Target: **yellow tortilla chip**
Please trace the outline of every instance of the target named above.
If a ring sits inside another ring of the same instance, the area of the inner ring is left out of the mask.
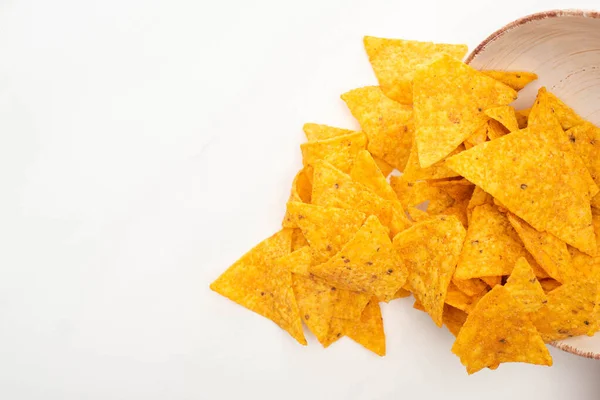
[[[404,171],[404,176],[406,180],[413,182],[420,180],[440,179],[459,176],[458,174],[444,165],[444,159],[426,168],[422,168],[419,163],[418,152],[416,142],[413,141],[410,154]],[[461,145],[450,154],[451,155],[457,154],[465,149],[463,145]]]
[[[483,73],[499,81],[517,91],[519,91],[525,87],[529,83],[537,79],[537,74],[529,72],[521,71],[510,71],[488,70],[484,70]]]
[[[523,257],[531,259],[516,232],[510,224],[505,214],[500,213],[494,205],[485,204],[474,208],[466,236],[465,245],[462,250],[454,276],[459,279],[466,279],[508,275],[510,274],[518,258]]]
[[[309,245],[304,236],[302,233],[301,229],[297,228],[296,227],[293,231],[292,236],[292,251],[295,251],[299,249]]]
[[[585,122],[576,112],[559,99],[553,94],[547,91],[546,87],[541,87],[538,92],[538,95],[528,117],[528,126],[533,126],[539,124],[543,125],[547,124],[547,113],[548,111],[555,116],[558,122],[561,126],[563,130],[568,130]]]
[[[376,297],[373,297],[364,310],[359,321],[341,320],[337,320],[341,325],[342,334],[347,336],[360,345],[380,356],[384,356],[386,353],[385,334],[383,326],[383,321],[379,304]]]
[[[303,203],[293,202],[288,204],[288,213],[302,231],[303,234],[310,246],[312,253],[313,260],[316,264],[327,260],[335,254],[349,241],[362,225],[367,216],[363,213],[358,211],[329,207],[323,207]]]
[[[466,321],[468,314],[463,311],[451,306],[450,307],[447,303],[444,307],[443,322],[448,329],[455,337],[459,334],[460,330]]]
[[[547,301],[547,297],[542,287],[535,276],[533,270],[525,258],[521,257],[517,261],[514,268],[505,285],[506,288],[515,299],[520,302],[526,312],[535,312],[541,308]]]
[[[311,273],[323,278],[343,289],[369,293],[380,298],[388,300],[405,284],[407,277],[407,271],[393,248],[386,229],[374,215],[367,218],[364,224],[352,239],[342,248],[340,252],[324,263],[310,268]]]
[[[350,134],[357,132],[347,129],[339,128],[321,124],[307,123],[302,127],[308,141],[317,141],[329,139],[339,136]]]
[[[488,132],[488,123],[487,121],[477,128],[470,136],[465,139],[464,144],[465,148],[468,149],[485,142],[487,140]]]
[[[572,266],[578,275],[585,278],[593,278],[595,271],[600,270],[600,255],[593,256],[583,253],[577,249],[570,246],[568,246],[569,254],[570,252]],[[592,223],[595,233],[597,246],[600,247],[600,216],[593,213],[592,216]]]
[[[488,287],[487,284],[478,278],[468,279],[464,280],[458,279],[454,276],[452,279],[452,283],[460,290],[467,295],[471,297],[476,297],[487,291]]]
[[[365,134],[361,132],[357,132],[346,135],[338,136],[328,139],[308,142],[301,144],[301,149],[303,157],[303,163],[305,167],[312,166],[317,160],[325,160],[343,172],[349,173],[358,152],[365,149],[367,145],[367,138]]]
[[[548,366],[552,365],[552,359],[542,339],[520,304],[513,298],[508,290],[502,286],[497,286],[479,301],[461,329],[451,350],[459,356],[468,373],[472,374],[484,368],[496,369],[500,363],[513,362],[523,362]]]
[[[441,160],[454,150],[481,125],[488,119],[483,110],[496,106],[505,105],[516,99],[516,92],[509,87],[485,75],[465,64],[449,57],[444,56],[415,72],[413,88],[414,92],[414,112],[415,138],[421,167],[428,167]]]
[[[336,288],[338,297],[333,314],[335,318],[351,320],[355,321],[360,319],[363,311],[371,299],[371,294],[363,293],[341,289]]]
[[[395,168],[388,163],[380,158],[374,156],[373,158],[378,167],[384,176],[387,177],[394,169]]]
[[[308,269],[312,262],[311,249],[307,246],[305,246],[273,261],[277,268],[282,268],[299,275],[309,275]]]
[[[307,173],[305,169],[301,169],[296,175],[293,181],[292,186],[291,192],[289,197],[288,202],[300,202],[311,203],[312,185],[308,178]],[[291,218],[286,211],[282,224],[283,228],[295,228],[297,227],[295,223]]]
[[[408,215],[412,222],[419,222],[424,221],[431,218],[431,216],[427,212],[415,207],[408,207],[407,210]]]
[[[299,310],[292,290],[292,275],[290,269],[273,267],[274,259],[290,254],[292,233],[292,229],[284,229],[259,244],[243,256],[230,267],[209,286],[212,290],[248,309],[271,320],[285,330],[301,344],[306,345],[301,323]]]
[[[469,201],[473,194],[475,187],[472,183],[465,179],[455,179],[453,180],[446,180],[434,181],[430,182],[431,186],[440,188],[453,198],[456,202]]]
[[[528,119],[531,109],[532,108],[528,108],[526,109],[520,110],[516,110],[515,112],[515,116],[516,116],[519,129],[523,129],[527,127],[528,123]]]
[[[490,140],[494,140],[499,138],[509,133],[508,129],[507,129],[497,121],[495,120],[489,120],[488,123],[487,135]]]
[[[473,209],[478,206],[485,204],[493,204],[493,197],[481,189],[479,186],[476,186],[467,207],[467,215],[469,220],[470,220]]]
[[[502,276],[486,276],[479,278],[483,281],[491,288],[492,288],[497,285],[500,285],[502,281]]]
[[[367,215],[376,215],[384,226],[389,226],[392,219],[392,202],[384,199],[374,193],[367,187],[359,183],[354,181],[347,175],[335,168],[330,164],[325,161],[318,161],[314,166],[314,170],[312,200],[312,204],[329,207],[335,207],[360,211]]]
[[[518,124],[514,108],[507,105],[486,109],[485,112],[486,115],[504,126],[510,132],[519,130]]]
[[[561,136],[568,141],[565,134],[549,129],[539,132],[517,131],[498,139],[480,145],[452,157],[446,161],[450,167],[500,201],[512,212],[533,226],[537,230],[549,232],[568,243],[590,254],[595,254],[596,246],[591,223],[590,195],[594,195],[585,177],[575,176],[581,170],[577,165],[583,161],[574,153],[561,149]]]
[[[548,293],[556,289],[561,286],[561,283],[552,278],[548,278],[546,279],[541,279],[539,282],[545,293]]]
[[[383,92],[391,99],[404,104],[412,104],[412,82],[416,68],[433,60],[442,54],[446,54],[457,59],[462,60],[468,50],[466,45],[442,44],[394,39],[389,39],[364,36],[364,46],[374,71]]]
[[[455,200],[454,204],[441,212],[440,215],[454,216],[457,217],[465,229],[468,227],[468,219],[467,212],[468,200],[464,200],[459,202]]]
[[[582,279],[568,282],[547,294],[547,303],[542,308],[532,315],[533,322],[545,341],[548,342],[586,334],[594,322],[594,311],[595,301],[598,291],[598,284],[593,280]]]
[[[414,297],[421,302],[435,323],[441,327],[444,302],[449,284],[453,275],[466,232],[459,220],[452,216],[438,216],[428,220],[417,223],[394,237],[393,244],[401,259],[408,268],[409,274],[408,282]]]
[[[409,156],[413,135],[413,124],[412,107],[400,104],[386,97],[379,87],[372,86],[355,89],[340,96],[346,103],[352,114],[359,122],[362,129],[368,136],[368,151],[401,171],[404,169]]]
[[[402,288],[396,292],[392,298],[392,300],[409,297],[411,294],[411,292],[409,290]]]
[[[478,296],[472,297],[467,295],[459,289],[454,283],[450,282],[447,292],[445,300],[446,304],[465,312],[468,313],[474,305],[481,298]]]
[[[326,342],[336,302],[337,293],[332,286],[323,280],[311,275],[306,276],[293,274],[293,289],[301,317],[304,322],[309,329],[322,344]]]
[[[427,211],[432,214],[437,214],[454,204],[454,199],[446,192],[443,189],[433,186],[427,182],[422,181],[416,182],[408,182],[404,176],[392,176],[390,179],[390,184],[400,201],[406,208],[413,207],[428,201]]]
[[[596,184],[600,186],[600,129],[592,124],[585,122],[570,129],[566,132],[567,136],[575,151],[582,159],[590,174]],[[591,205],[596,208],[600,208],[600,194],[596,194],[591,201]]]
[[[524,221],[511,213],[507,213],[509,221],[519,236],[527,250],[544,270],[553,278],[560,282],[564,282],[577,277],[577,271],[572,267],[571,258],[566,243],[549,233],[545,232],[540,232],[536,230]]]

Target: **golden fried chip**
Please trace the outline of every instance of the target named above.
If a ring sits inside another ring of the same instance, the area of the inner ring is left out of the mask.
[[[564,339],[569,337],[587,334],[591,326],[594,322],[594,310],[596,298],[598,291],[598,283],[594,280],[581,279],[568,282],[553,290],[547,294],[547,304],[531,316],[536,327],[546,342]]]
[[[292,289],[292,275],[289,269],[273,267],[274,259],[290,254],[292,229],[284,229],[259,244],[243,256],[230,267],[210,285],[211,289],[244,307],[271,320],[285,330],[301,344],[306,345],[301,323],[299,311]]]
[[[310,268],[310,272],[325,279],[343,289],[369,293],[380,298],[388,300],[405,284],[408,272],[393,248],[386,229],[374,215],[367,218],[364,224],[352,239],[334,256],[324,263]]]
[[[350,173],[351,178],[355,181],[360,183],[366,186],[379,196],[385,199],[393,201],[397,201],[397,196],[383,174],[377,166],[374,160],[368,151],[364,150],[358,153],[353,167]]]
[[[292,235],[292,251],[295,251],[301,248],[309,245],[300,228],[294,228]]]
[[[422,168],[419,163],[418,152],[416,142],[413,141],[410,154],[403,175],[408,181],[415,182],[420,180],[440,179],[459,176],[458,174],[444,165],[444,159],[426,168]],[[459,154],[458,153],[464,150],[464,146],[462,144],[449,155]]]
[[[490,140],[494,140],[503,136],[510,132],[506,129],[502,124],[495,120],[490,120],[488,123],[487,135]]]
[[[307,123],[302,127],[308,141],[317,141],[329,139],[339,136],[350,134],[357,132],[347,129],[339,128],[321,124]]]
[[[548,278],[546,279],[542,279],[539,281],[545,293],[548,293],[556,289],[561,286],[561,283],[552,278]]]
[[[465,229],[468,227],[468,219],[467,212],[468,200],[464,200],[462,201],[455,201],[453,205],[447,208],[440,212],[440,215],[454,216],[457,217]]]
[[[311,249],[314,263],[324,262],[339,251],[353,236],[359,230],[367,216],[363,213],[358,211],[329,207],[324,207],[295,202],[292,202],[288,204],[288,213],[292,219],[296,221],[304,236],[308,242]]]
[[[413,137],[413,124],[412,107],[400,104],[386,97],[379,87],[372,86],[355,89],[340,96],[346,103],[352,114],[359,122],[362,129],[368,136],[368,151],[401,171],[404,169],[409,155]]]
[[[476,207],[480,205],[487,204],[493,204],[493,199],[491,195],[482,190],[479,186],[475,186],[472,196],[467,206],[467,215],[469,222],[472,214],[472,210]]]
[[[446,56],[442,57],[417,71],[414,78],[414,112],[415,138],[421,167],[428,167],[445,158],[488,119],[483,110],[496,106],[505,105],[516,99],[516,92],[509,87],[487,76],[459,61]]]
[[[485,110],[485,114],[489,117],[503,125],[510,132],[519,130],[518,124],[514,108],[505,104],[504,106],[500,106],[491,108]]]
[[[347,175],[335,168],[330,164],[325,161],[320,161],[314,164],[312,204],[329,207],[335,207],[360,211],[367,215],[376,215],[384,226],[389,226],[392,219],[393,212],[392,210],[393,206],[392,202],[384,199],[374,193],[367,187],[359,183],[354,181]]]
[[[385,335],[380,307],[377,298],[373,297],[364,310],[359,321],[343,320],[336,320],[342,325],[342,334],[347,336],[360,345],[380,356],[384,356],[386,352],[385,339]]]
[[[465,245],[462,250],[454,276],[459,279],[466,279],[508,275],[510,274],[518,258],[523,257],[531,258],[519,238],[516,232],[510,224],[505,214],[500,213],[494,205],[486,204],[474,208],[466,236]]]
[[[367,138],[365,134],[361,132],[356,132],[323,140],[313,141],[301,144],[301,149],[303,157],[303,164],[305,167],[312,166],[317,160],[325,160],[343,172],[349,173],[358,152],[365,149],[367,145]]]
[[[467,295],[471,297],[476,297],[487,291],[487,284],[478,278],[468,279],[464,280],[458,279],[454,276],[452,279],[452,283],[460,290]]]
[[[332,290],[332,286],[323,280],[311,275],[305,276],[293,274],[293,289],[301,317],[304,322],[309,329],[322,344],[326,343],[337,298],[337,292]]]
[[[452,334],[456,337],[459,333],[462,327],[466,321],[468,314],[463,311],[449,305],[445,304],[444,308],[443,321],[444,324]]]
[[[409,297],[411,294],[411,292],[410,291],[403,288],[400,288],[392,298],[392,300]]]
[[[493,369],[497,368],[500,363],[513,362],[523,362],[548,366],[552,365],[552,359],[542,339],[520,304],[513,298],[508,290],[502,286],[496,286],[480,300],[468,317],[465,323],[460,331],[452,348],[453,352],[460,357],[462,363],[470,375],[486,367]]]
[[[502,276],[486,276],[479,278],[483,281],[491,288],[492,288],[497,285],[500,285],[502,281]]]
[[[453,307],[468,313],[474,305],[479,300],[481,296],[476,296],[472,297],[467,295],[458,288],[454,283],[450,282],[445,299],[445,303]]]
[[[600,271],[600,255],[593,256],[583,253],[577,249],[570,246],[568,246],[569,253],[571,257],[571,262],[573,268],[579,276],[590,279],[594,277],[595,271]],[[600,216],[594,213],[592,215],[592,223],[596,238],[596,244],[600,249]]]
[[[518,123],[519,129],[523,129],[527,127],[529,114],[530,114],[531,108],[527,108],[527,109],[520,110],[516,110],[515,113],[516,118]]]
[[[338,295],[337,300],[333,314],[335,318],[352,320],[355,321],[360,319],[363,311],[371,298],[370,294],[340,289],[336,288]]]
[[[309,275],[308,269],[312,262],[311,250],[307,245],[291,253],[281,257],[273,261],[274,267],[281,268],[288,270],[296,274],[303,275]]]
[[[537,231],[523,220],[511,213],[508,213],[508,219],[522,241],[525,247],[542,268],[553,278],[560,282],[564,282],[577,277],[577,271],[572,267],[571,258],[566,243],[549,233]]]
[[[433,186],[427,182],[421,181],[413,183],[407,182],[405,176],[391,176],[390,183],[397,196],[400,201],[406,208],[413,207],[428,201],[427,211],[432,214],[437,214],[454,204],[454,199],[447,192],[440,188]]]
[[[559,99],[553,94],[547,91],[545,87],[541,87],[538,92],[538,96],[532,108],[528,118],[528,126],[534,125],[538,123],[543,125],[545,122],[545,110],[541,110],[542,114],[541,115],[537,112],[540,111],[539,106],[541,105],[543,109],[547,108],[557,119],[563,130],[568,130],[578,125],[582,124],[586,121],[579,116],[576,112]]]
[[[465,148],[468,149],[473,147],[486,141],[488,134],[488,123],[487,121],[477,128],[470,136],[465,139],[464,144]]]
[[[298,202],[311,203],[312,185],[307,175],[306,169],[301,169],[296,175],[293,181],[292,186],[291,192],[289,197],[288,202]],[[295,221],[293,221],[286,211],[282,224],[283,228],[297,228]]]
[[[460,202],[465,200],[469,201],[471,198],[475,187],[472,183],[465,179],[451,179],[449,180],[445,180],[431,181],[430,184],[431,186],[440,188],[451,196],[456,202]]]
[[[589,172],[597,185],[600,185],[600,129],[587,121],[570,129],[566,132],[569,140],[575,151],[582,159]],[[591,205],[596,208],[600,208],[600,194],[596,194],[591,201]]]
[[[535,276],[533,270],[525,258],[521,257],[517,261],[514,268],[505,285],[506,288],[515,299],[520,302],[526,312],[535,312],[541,308],[547,301],[546,295],[542,287]]]
[[[529,72],[521,71],[508,71],[488,70],[484,70],[483,73],[514,89],[514,90],[519,91],[532,81],[537,79],[537,74]]]
[[[549,129],[545,129],[539,132],[517,131],[498,139],[480,145],[452,157],[446,161],[450,167],[500,201],[512,212],[533,226],[537,230],[549,232],[568,243],[590,254],[595,254],[596,246],[591,223],[591,211],[588,200],[598,192],[590,192],[590,187],[586,178],[578,175],[585,173],[577,166],[583,162],[573,151],[566,151],[562,148],[561,137],[567,140],[566,134]]]
[[[408,268],[409,274],[408,282],[411,290],[416,299],[421,302],[436,324],[441,327],[444,301],[448,287],[454,272],[466,232],[459,220],[452,216],[438,216],[426,221],[417,223],[394,237],[393,244],[401,259]]]
[[[394,169],[394,167],[390,165],[390,164],[378,157],[373,156],[373,158],[378,167],[384,176],[387,177]]]
[[[390,98],[401,103],[412,104],[412,81],[416,68],[433,60],[441,54],[446,54],[457,59],[462,60],[467,51],[467,45],[440,44],[394,39],[389,39],[364,36],[364,46],[374,71],[383,92]]]
[[[408,215],[412,222],[420,222],[428,219],[431,217],[427,212],[415,207],[408,207],[407,210]]]

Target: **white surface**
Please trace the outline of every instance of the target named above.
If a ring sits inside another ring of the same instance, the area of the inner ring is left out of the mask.
[[[592,8],[595,2],[522,1],[493,3],[454,1],[271,1],[42,1],[6,0],[0,3],[0,252],[0,399],[419,399],[423,398],[466,399],[597,399],[600,392],[600,363],[553,350],[554,368],[510,364],[469,377],[450,350],[452,338],[403,300],[383,307],[389,355],[381,360],[346,339],[323,351],[313,338],[304,349],[271,323],[211,292],[207,285],[243,252],[278,228],[291,180],[300,163],[301,124],[308,120],[349,127],[356,126],[338,96],[356,86],[376,83],[360,43],[363,34],[476,44],[494,30],[524,14],[562,6]]]

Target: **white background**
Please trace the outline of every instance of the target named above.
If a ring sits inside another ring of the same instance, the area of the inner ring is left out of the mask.
[[[438,329],[407,300],[383,306],[389,355],[381,359],[345,338],[325,351],[311,338],[304,349],[272,323],[209,291],[208,284],[242,253],[278,229],[292,177],[300,165],[301,125],[308,121],[357,128],[338,95],[354,87],[376,83],[360,42],[363,34],[469,44],[471,49],[491,32],[518,17],[537,11],[561,7],[593,8],[596,2],[554,1],[475,2],[457,1],[331,1],[313,0],[291,1],[1,0],[0,13],[0,399],[424,399],[596,399],[600,397],[600,363],[551,349],[555,364],[552,368],[510,364],[469,377],[451,351],[452,337],[445,329]]]

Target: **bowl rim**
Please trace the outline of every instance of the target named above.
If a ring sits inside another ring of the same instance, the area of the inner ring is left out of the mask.
[[[511,30],[522,25],[532,22],[544,19],[569,16],[600,19],[600,12],[591,10],[571,9],[555,9],[553,10],[545,11],[532,14],[522,17],[514,21],[509,23],[491,34],[478,45],[469,55],[465,61],[466,64],[470,64],[488,45],[501,37]],[[549,344],[563,351],[583,357],[593,359],[600,360],[600,352],[582,351],[573,346],[560,341],[556,341]]]
[[[502,36],[511,30],[522,25],[539,20],[569,16],[582,17],[587,18],[600,19],[600,12],[592,10],[572,9],[556,9],[552,10],[531,14],[520,18],[495,31],[485,39],[470,53],[465,61],[466,64],[470,64],[478,54],[482,52],[488,45]]]

